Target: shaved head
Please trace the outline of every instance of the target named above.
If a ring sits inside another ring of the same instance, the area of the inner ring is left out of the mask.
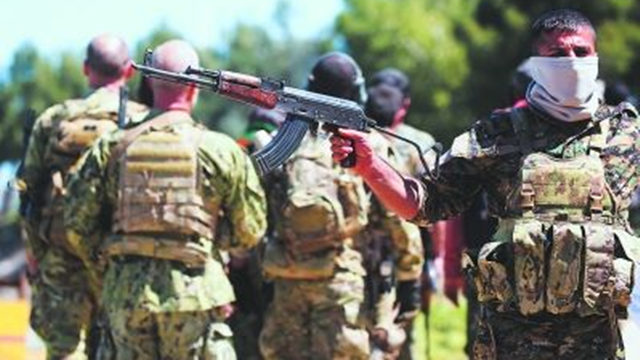
[[[117,78],[123,75],[130,63],[130,59],[128,49],[126,43],[119,37],[109,34],[104,34],[94,37],[87,47],[86,54],[85,64],[98,74],[106,78]]]
[[[189,66],[196,67],[200,66],[198,56],[194,48],[188,42],[181,40],[170,40],[155,48],[151,60],[151,66],[162,70],[181,73],[185,71]],[[192,85],[179,84],[151,78],[150,83],[154,101],[154,106],[163,109],[175,109],[180,108],[189,111],[194,107],[197,99],[197,88]]]
[[[153,52],[151,66],[160,69],[173,72],[184,72],[189,66],[196,67],[200,66],[198,56],[194,48],[188,42],[181,40],[170,40],[157,47]],[[184,91],[188,86],[179,84],[171,83],[153,78],[152,85],[153,90],[168,91]]]

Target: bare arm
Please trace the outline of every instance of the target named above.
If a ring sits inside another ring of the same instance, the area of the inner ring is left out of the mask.
[[[366,134],[356,131],[340,129],[339,134],[331,138],[333,157],[338,163],[354,151],[356,155],[356,164],[353,170],[360,175],[386,208],[406,219],[412,219],[417,215],[421,202],[421,198],[424,194],[418,180],[410,177],[406,177],[401,174],[379,156],[375,155],[372,148],[366,139]]]

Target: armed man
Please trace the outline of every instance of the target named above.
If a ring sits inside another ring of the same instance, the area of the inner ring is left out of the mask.
[[[431,149],[435,141],[431,135],[406,123],[406,119],[409,113],[411,104],[411,83],[406,74],[396,68],[385,68],[372,76],[369,82],[369,95],[366,110],[367,114],[373,117],[379,125],[389,128],[392,132],[417,142],[424,150]],[[419,176],[424,172],[418,153],[410,144],[393,137],[388,137],[397,151],[400,164],[405,165],[407,174],[414,176]],[[396,94],[392,89],[396,89],[401,94]]]
[[[455,215],[466,209],[478,191],[486,190],[491,214],[499,219],[498,231],[481,248],[466,255],[466,271],[473,277],[482,310],[481,322],[473,349],[474,359],[610,359],[623,356],[619,342],[617,319],[626,317],[633,275],[633,262],[638,260],[638,239],[631,234],[627,220],[630,197],[637,185],[640,136],[636,110],[626,102],[614,107],[604,106],[595,94],[598,65],[595,30],[587,18],[574,10],[555,10],[541,16],[532,26],[532,84],[527,88],[527,106],[496,111],[456,139],[440,164],[439,177],[407,178],[380,159],[362,133],[345,130],[331,139],[334,161],[340,161],[355,152],[356,159],[355,172],[361,175],[386,206],[403,217],[422,225]]]
[[[23,197],[27,232],[27,245],[30,261],[30,276],[32,288],[32,306],[30,324],[46,345],[48,358],[84,358],[87,354],[91,357],[94,351],[88,332],[95,317],[98,283],[96,276],[87,272],[81,260],[74,254],[66,236],[62,211],[63,199],[67,198],[65,176],[77,168],[81,154],[88,147],[102,134],[117,128],[117,117],[119,106],[119,90],[131,76],[133,71],[126,44],[120,38],[110,35],[99,35],[88,44],[84,66],[84,74],[94,92],[86,98],[71,100],[48,108],[36,121],[25,156],[22,178],[25,193]],[[129,101],[127,105],[127,118],[143,117],[148,110],[143,106]]]
[[[113,346],[111,353],[114,359],[206,358],[233,359],[235,355],[231,341],[231,329],[224,323],[235,295],[225,273],[219,251],[250,248],[256,244],[266,228],[266,203],[257,175],[247,155],[227,136],[207,130],[194,122],[190,114],[196,104],[198,92],[194,86],[149,79],[155,109],[142,122],[102,137],[88,152],[82,168],[70,179],[65,211],[69,237],[84,255],[106,264],[102,297]],[[198,57],[194,49],[185,41],[171,40],[158,47],[151,58],[152,65],[166,71],[183,71],[189,66],[198,66]]]
[[[405,123],[411,104],[410,81],[406,74],[395,68],[386,68],[374,74],[369,82],[368,96],[365,108],[367,115],[376,120],[377,124],[417,143],[425,150],[431,149],[435,141],[429,133],[420,130]],[[402,272],[398,274],[397,294],[399,305],[398,321],[407,328],[407,339],[404,343],[400,355],[400,359],[411,359],[412,329],[413,321],[418,311],[420,303],[420,271],[413,271],[407,274]],[[420,159],[420,155],[415,148],[405,141],[401,141],[397,138],[388,136],[389,140],[396,151],[398,168],[405,174],[413,176],[419,176],[425,171]],[[409,248],[416,252],[422,251],[424,253],[422,244],[430,245],[429,231],[425,228],[421,232],[421,243],[410,245]]]
[[[266,246],[263,262],[263,272],[274,284],[274,297],[267,311],[260,339],[261,352],[265,359],[329,359],[340,358],[367,359],[369,355],[369,339],[361,314],[364,297],[364,272],[361,254],[354,249],[354,236],[363,229],[367,222],[368,201],[362,180],[333,164],[330,155],[326,150],[329,145],[328,139],[312,132],[304,138],[301,145],[283,167],[269,174],[265,187],[268,191],[271,225],[273,231]],[[357,101],[362,104],[365,96],[361,71],[352,58],[342,53],[329,53],[319,59],[311,71],[307,88],[311,91]]]
[[[274,235],[267,245],[263,266],[266,275],[275,281],[275,296],[267,315],[261,338],[261,349],[265,358],[326,359],[345,357],[360,359],[369,357],[370,348],[368,330],[378,329],[379,324],[366,320],[363,254],[369,250],[372,226],[388,227],[385,234],[405,247],[398,251],[405,256],[405,266],[420,269],[420,260],[411,261],[405,253],[408,235],[396,224],[401,221],[379,207],[372,207],[362,181],[331,163],[331,156],[324,150],[329,144],[327,140],[317,135],[309,135],[281,171],[269,175],[268,188],[274,230]],[[330,53],[320,58],[312,70],[307,87],[310,91],[352,100],[363,105],[366,94],[360,68],[350,57],[341,53]],[[378,135],[376,139],[378,145],[386,153],[392,152],[386,140]],[[393,316],[385,315],[389,323],[393,323]],[[367,221],[368,216],[379,220],[372,222]]]

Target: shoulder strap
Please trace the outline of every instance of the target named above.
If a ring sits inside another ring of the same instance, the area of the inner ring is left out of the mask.
[[[170,125],[185,123],[193,123],[193,120],[188,113],[181,111],[168,111],[154,118],[128,129],[124,131],[123,137],[111,152],[108,165],[109,173],[112,173],[118,160],[124,153],[130,144],[138,137],[151,128],[163,128]]]
[[[602,151],[606,146],[606,142],[610,127],[610,123],[609,119],[605,119],[598,122],[598,131],[591,135],[589,141],[589,155],[599,156]]]
[[[510,117],[515,134],[518,140],[521,153],[526,154],[531,153],[532,147],[531,138],[532,138],[528,119],[523,113],[521,109],[513,107],[510,113]]]

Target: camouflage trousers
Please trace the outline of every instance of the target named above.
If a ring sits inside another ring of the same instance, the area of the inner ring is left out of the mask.
[[[215,310],[192,312],[153,312],[142,309],[106,309],[111,349],[104,349],[102,359],[153,359],[176,360],[198,359],[215,360],[235,360],[236,356],[232,345],[232,332]]]
[[[359,275],[345,271],[339,271],[331,279],[311,281],[275,279],[275,293],[266,315],[263,330],[260,336],[260,348],[264,359],[293,359],[300,360],[311,359],[315,360],[332,359],[369,359],[369,337],[364,325],[361,309],[364,298],[364,279]]]
[[[84,359],[95,351],[90,338],[94,307],[89,285],[88,275],[81,261],[60,248],[51,246],[38,258],[38,272],[31,277],[32,294],[31,303],[30,325],[45,343],[48,359]]]
[[[545,315],[525,317],[519,314],[490,312],[483,308],[481,319],[477,329],[476,339],[473,346],[473,359],[548,360],[595,360],[624,359],[624,353],[618,341],[617,328],[613,327],[608,316],[598,316],[580,317],[574,314],[564,315]]]

